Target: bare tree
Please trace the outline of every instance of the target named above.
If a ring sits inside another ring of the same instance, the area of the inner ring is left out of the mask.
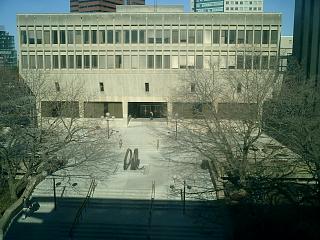
[[[264,133],[263,112],[264,103],[273,96],[278,94],[281,84],[281,77],[276,70],[261,67],[253,67],[241,70],[235,70],[215,71],[216,67],[212,66],[211,70],[191,70],[187,72],[181,82],[181,87],[175,94],[173,101],[183,106],[194,115],[187,119],[179,120],[179,133],[177,140],[181,147],[199,153],[200,157],[207,160],[212,182],[216,191],[221,190],[221,178],[226,176],[235,196],[243,197],[252,193],[251,179],[268,179],[276,177],[287,177],[296,174],[299,169],[295,154],[290,151]],[[185,110],[173,107],[173,111],[180,111],[180,115],[187,115]]]

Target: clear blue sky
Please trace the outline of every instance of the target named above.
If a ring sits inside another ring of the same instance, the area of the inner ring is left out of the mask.
[[[0,25],[4,25],[7,31],[16,36],[16,13],[48,13],[69,12],[69,0],[0,0]],[[294,4],[294,0],[264,0],[264,8],[265,12],[279,12],[283,14],[283,18],[282,35],[293,35]],[[185,7],[185,11],[189,11],[189,0],[157,0],[157,5],[164,4],[183,4]],[[146,0],[146,4],[153,4],[155,0]]]

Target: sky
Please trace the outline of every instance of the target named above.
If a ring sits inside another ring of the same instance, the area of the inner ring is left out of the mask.
[[[70,11],[69,6],[69,0],[0,0],[0,25],[4,25],[6,30],[12,35],[16,36],[16,13],[66,13]],[[282,21],[282,35],[286,36],[293,35],[294,9],[294,0],[264,0],[264,12],[279,12],[283,14]],[[185,11],[189,11],[190,7],[189,6],[190,3],[189,0],[157,0],[157,5],[164,4],[181,4],[185,6]],[[154,4],[155,0],[145,0],[147,5]]]

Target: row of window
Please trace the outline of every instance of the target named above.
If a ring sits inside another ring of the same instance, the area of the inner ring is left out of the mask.
[[[217,30],[173,29],[162,30],[162,29],[148,30],[78,30],[35,30],[21,30],[21,43],[24,44],[147,44],[213,44],[278,44],[278,30],[238,30]]]
[[[252,69],[265,69],[274,67],[277,62],[277,58],[275,54],[267,55],[261,55],[258,53],[255,55],[250,55],[239,52],[237,54],[229,55],[212,56],[200,55],[153,55],[149,54],[145,55],[68,55],[22,55],[21,62],[23,69],[75,69],[141,69],[187,69],[185,68],[210,69],[213,64],[216,68],[225,69]]]

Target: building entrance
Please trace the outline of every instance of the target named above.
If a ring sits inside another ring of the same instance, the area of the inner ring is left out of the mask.
[[[149,118],[151,112],[153,113],[153,117],[156,118],[165,118],[167,115],[167,103],[155,102],[151,103],[147,102],[141,103],[130,103],[129,101],[128,106],[128,111],[131,116],[135,118]]]

